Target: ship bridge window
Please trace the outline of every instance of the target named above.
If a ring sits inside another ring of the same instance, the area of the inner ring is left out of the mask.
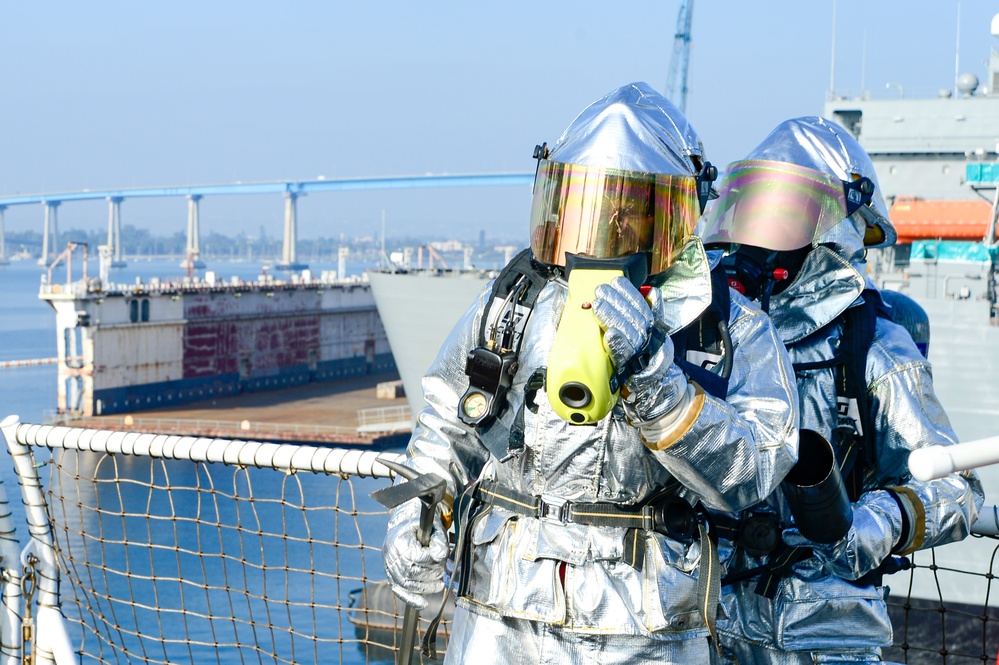
[[[859,110],[837,110],[832,113],[834,119],[849,130],[855,138],[859,138],[862,130],[862,121],[863,113]]]
[[[143,322],[149,322],[150,303],[148,298],[144,298],[142,299],[132,299],[129,303],[129,318],[132,323]]]

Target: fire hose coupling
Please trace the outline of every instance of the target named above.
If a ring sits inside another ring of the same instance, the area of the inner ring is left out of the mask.
[[[799,436],[799,459],[782,482],[781,487],[797,529],[805,538],[816,543],[834,543],[844,537],[849,531],[853,521],[852,507],[844,485],[832,446],[824,437],[812,430],[802,429]]]

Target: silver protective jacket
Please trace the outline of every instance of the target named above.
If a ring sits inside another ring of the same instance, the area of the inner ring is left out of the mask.
[[[695,405],[671,428],[672,440],[647,443],[626,418],[620,402],[606,418],[591,426],[572,425],[555,416],[542,387],[533,400],[535,408],[524,408],[525,449],[519,454],[503,460],[511,425],[525,398],[525,384],[537,368],[545,367],[567,292],[565,281],[552,278],[541,291],[526,326],[507,406],[485,432],[464,425],[457,416],[458,401],[468,385],[464,371],[467,353],[477,345],[479,325],[490,294],[487,288],[454,328],[422,383],[428,407],[421,413],[408,449],[408,465],[443,476],[453,497],[478,477],[488,477],[515,491],[551,502],[607,502],[624,505],[642,504],[671,484],[689,501],[725,511],[737,511],[757,503],[773,491],[797,457],[796,400],[790,364],[768,317],[740,295],[732,293],[730,327],[734,358],[727,401],[699,393]],[[646,548],[641,572],[621,560],[626,529],[527,517],[490,505],[471,526],[468,582],[458,609],[478,616],[539,622],[572,632],[608,635],[640,635],[659,640],[680,640],[708,635],[697,600],[700,548],[697,538],[685,544],[651,531],[640,532]],[[707,258],[698,240],[693,240],[669,269],[664,291],[670,330],[694,321],[711,300]],[[452,643],[448,648],[458,652],[469,645]]]
[[[890,487],[905,495],[924,512],[905,551],[927,548],[966,538],[984,497],[981,486],[974,472],[927,482],[913,480],[908,471],[908,453],[917,447],[955,444],[956,437],[933,390],[930,365],[921,355],[905,329],[879,316],[866,362],[866,378],[874,435],[876,466],[864,484],[867,491]],[[882,587],[853,583],[827,573],[814,556],[795,565],[791,574],[782,579],[773,602],[754,592],[756,578],[722,588],[723,618],[719,622],[720,632],[736,641],[734,651],[745,653],[747,644],[792,651],[834,651],[876,654],[879,647],[890,645],[893,638]],[[848,218],[837,231],[843,242],[815,248],[807,258],[797,279],[782,293],[772,297],[770,314],[794,364],[813,363],[835,357],[843,327],[833,322],[847,309],[858,304],[865,288],[875,288],[862,275],[860,236]],[[838,422],[834,368],[801,370],[797,375],[802,428],[813,429],[831,441]],[[860,577],[878,565],[882,556],[862,552],[852,562],[851,579]],[[890,511],[879,512],[879,519],[892,521],[887,530],[897,535],[902,532],[901,513],[890,498]],[[728,562],[729,571],[752,568],[763,562],[744,554]],[[784,527],[789,521],[786,506],[777,494],[769,500],[770,509],[781,513]],[[877,544],[886,554],[894,543]],[[752,652],[762,663],[765,651]]]

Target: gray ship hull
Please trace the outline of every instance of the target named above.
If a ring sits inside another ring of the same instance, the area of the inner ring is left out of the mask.
[[[407,272],[368,271],[367,276],[414,418],[426,406],[422,394],[422,377],[433,361],[450,331],[486,285],[491,274],[483,271],[459,271],[415,270]]]

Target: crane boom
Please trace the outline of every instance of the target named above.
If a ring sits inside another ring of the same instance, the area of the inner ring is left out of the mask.
[[[694,0],[682,0],[679,9],[670,68],[667,83],[666,96],[677,105],[681,112],[686,113],[686,99],[688,90],[687,83],[689,62],[692,16]]]

